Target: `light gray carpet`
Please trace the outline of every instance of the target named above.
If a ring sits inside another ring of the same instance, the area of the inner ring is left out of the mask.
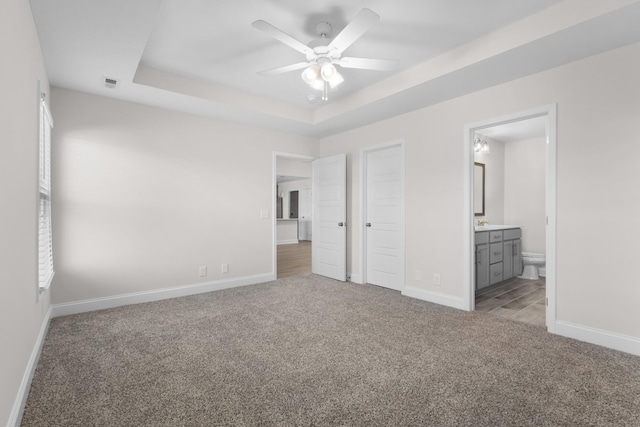
[[[331,426],[640,426],[640,358],[553,335],[540,328],[479,313],[467,313],[404,297],[395,292],[371,286],[337,282],[312,275],[205,294],[52,319],[23,418],[22,426]]]

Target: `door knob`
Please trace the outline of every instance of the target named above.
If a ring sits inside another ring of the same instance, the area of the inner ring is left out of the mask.
[[[344,223],[343,222],[339,222],[338,225],[339,227],[343,227],[344,225]]]
[[[366,223],[366,227],[371,227],[371,223],[367,222],[369,223]]]

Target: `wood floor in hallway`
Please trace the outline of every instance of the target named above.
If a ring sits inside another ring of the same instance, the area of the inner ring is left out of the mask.
[[[301,241],[297,244],[289,244],[277,245],[277,278],[282,278],[310,274],[312,270],[312,266],[311,241]]]

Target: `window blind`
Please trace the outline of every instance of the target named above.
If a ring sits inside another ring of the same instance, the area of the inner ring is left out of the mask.
[[[51,211],[51,173],[50,169],[51,161],[51,132],[53,125],[53,121],[49,110],[45,101],[45,95],[42,93],[40,105],[39,161],[39,185],[38,240],[38,266],[39,272],[38,285],[41,290],[47,289],[49,287],[54,274],[53,263],[52,230]]]

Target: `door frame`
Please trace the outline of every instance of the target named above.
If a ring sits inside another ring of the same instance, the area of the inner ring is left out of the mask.
[[[556,272],[556,228],[557,206],[557,105],[556,103],[470,124],[464,125],[463,152],[463,174],[464,192],[463,215],[463,246],[464,284],[463,303],[469,312],[475,310],[475,278],[473,261],[475,257],[475,236],[473,207],[474,203],[473,197],[474,133],[480,130],[504,124],[535,118],[546,117],[546,165],[545,169],[546,239],[546,325],[548,331],[554,333],[556,329],[556,297],[557,293]]]
[[[360,266],[361,277],[355,277],[351,274],[351,280],[357,283],[367,283],[367,235],[366,230],[367,206],[367,154],[370,152],[378,151],[399,146],[401,153],[401,175],[402,179],[400,227],[402,231],[401,236],[401,255],[402,259],[401,284],[400,292],[406,287],[406,220],[405,216],[406,208],[406,167],[405,144],[404,138],[366,147],[360,148],[360,189],[359,194],[360,216],[360,238],[359,240]]]
[[[292,153],[274,151],[272,154],[272,197],[271,195],[272,202],[271,206],[272,218],[272,270],[273,280],[277,280],[277,221],[276,214],[277,184],[277,160],[279,157],[311,162],[316,158],[316,157]]]

